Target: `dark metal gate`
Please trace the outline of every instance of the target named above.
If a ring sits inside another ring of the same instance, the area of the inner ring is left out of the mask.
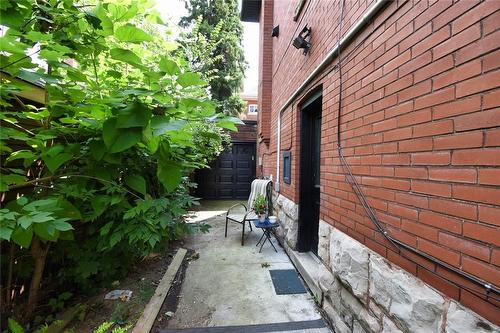
[[[247,199],[249,195],[251,182],[255,177],[255,171],[256,167],[255,163],[256,145],[252,142],[233,142],[231,147],[217,158],[212,164],[210,169],[199,170],[196,175],[196,181],[198,184],[196,195],[203,199]]]

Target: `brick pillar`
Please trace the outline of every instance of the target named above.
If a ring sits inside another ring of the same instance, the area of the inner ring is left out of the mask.
[[[273,25],[273,0],[263,0],[262,3],[260,21],[260,42],[261,48],[259,58],[259,76],[258,99],[258,122],[259,126],[258,133],[258,140],[268,144],[270,140],[271,122],[272,81],[272,63],[273,41],[271,36]]]

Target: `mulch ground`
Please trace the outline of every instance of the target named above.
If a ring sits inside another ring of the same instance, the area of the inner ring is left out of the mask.
[[[85,315],[74,319],[72,323],[66,327],[75,332],[91,332],[105,321],[115,321],[121,325],[134,325],[153,294],[156,288],[166,271],[179,247],[182,247],[183,242],[177,242],[172,244],[168,250],[164,253],[151,255],[135,266],[127,276],[119,282],[119,284],[112,288],[104,290],[101,294],[92,298],[93,302],[88,305]],[[180,293],[183,279],[189,260],[191,260],[193,251],[188,251],[183,263],[180,268],[160,312],[153,328],[150,332],[158,332],[160,328],[165,327],[169,317],[167,313],[176,311],[178,302],[178,297]],[[113,289],[132,290],[132,297],[127,303],[120,300],[104,300],[104,295]]]

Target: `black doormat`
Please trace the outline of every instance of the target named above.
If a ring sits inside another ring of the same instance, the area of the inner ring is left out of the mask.
[[[295,269],[289,269],[285,270],[269,270],[275,290],[277,295],[294,294],[306,293],[306,290],[304,286]]]

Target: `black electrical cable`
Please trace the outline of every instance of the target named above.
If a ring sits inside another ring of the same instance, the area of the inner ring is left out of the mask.
[[[350,167],[343,154],[343,150],[341,144],[341,135],[340,131],[341,119],[342,95],[342,59],[341,48],[338,46],[337,61],[337,67],[339,75],[339,92],[338,105],[337,128],[337,149],[341,163],[347,172],[346,180],[351,186],[357,197],[361,203],[366,213],[379,232],[396,248],[401,256],[428,271],[437,274],[433,271],[405,255],[401,250],[402,248],[418,255],[460,276],[481,286],[486,289],[486,294],[480,293],[468,287],[440,276],[442,278],[453,284],[478,296],[485,297],[486,301],[498,307],[498,305],[490,302],[490,299],[500,302],[500,298],[489,294],[491,293],[500,294],[499,288],[470,274],[456,268],[436,258],[410,246],[394,238],[384,229],[367,200],[361,188],[355,178]],[[339,18],[338,41],[339,46],[344,17],[345,0],[342,0],[341,13]]]

